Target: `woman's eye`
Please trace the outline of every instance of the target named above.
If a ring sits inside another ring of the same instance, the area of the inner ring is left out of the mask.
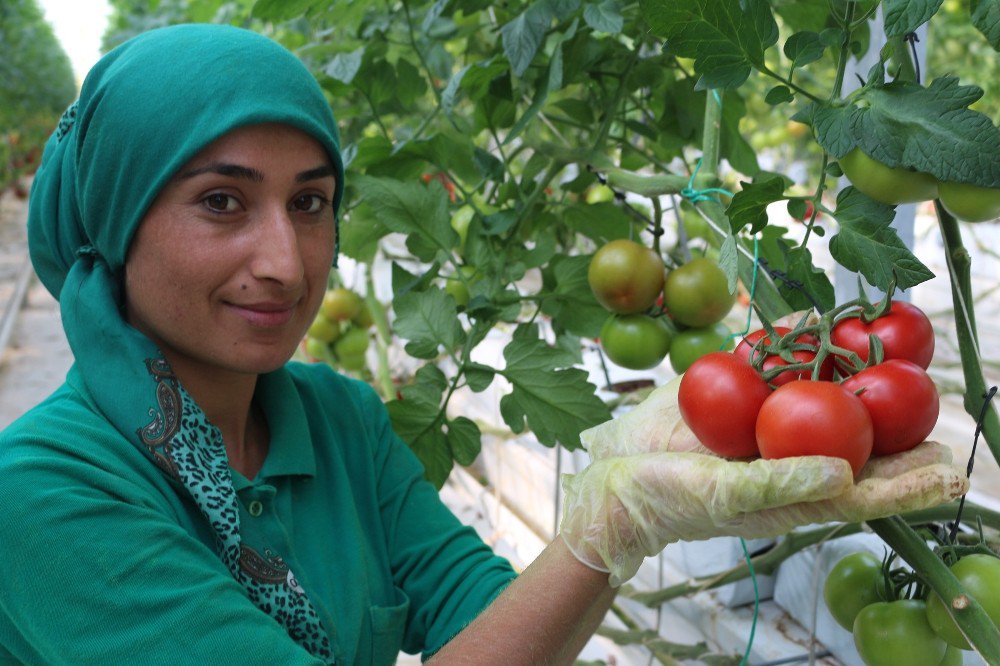
[[[302,195],[293,200],[292,207],[297,211],[307,213],[318,213],[322,211],[329,202],[322,196],[314,194]]]
[[[230,195],[222,193],[214,193],[205,197],[202,202],[208,209],[214,212],[227,213],[236,212],[239,208],[238,201]]]

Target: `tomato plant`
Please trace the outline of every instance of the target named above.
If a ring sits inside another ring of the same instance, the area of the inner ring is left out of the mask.
[[[652,368],[659,364],[667,354],[671,345],[671,332],[661,318],[656,318],[645,315],[611,315],[601,329],[600,344],[610,360],[621,367],[638,370]]]
[[[926,602],[911,599],[869,604],[858,613],[853,626],[854,641],[859,654],[868,666],[897,666],[904,664],[911,666],[939,666],[945,656],[947,644],[936,635],[927,622],[926,613]]]
[[[987,188],[965,183],[941,182],[939,186],[939,195],[942,206],[958,219],[970,222],[984,222],[1000,218],[1000,188]]]
[[[756,436],[761,456],[765,459],[807,455],[822,455],[840,457],[848,461],[856,476],[872,452],[873,435],[872,420],[860,398],[838,384],[830,382],[795,381],[777,388],[762,405],[756,424]]]
[[[588,269],[588,282],[598,302],[610,311],[622,314],[633,314],[645,311],[651,307],[662,290],[664,282],[664,265],[659,256],[652,250],[636,242],[625,239],[619,239],[602,246],[592,257]]]
[[[925,369],[929,366],[934,353],[935,339],[933,328],[929,319],[918,307],[903,301],[893,300],[887,313],[867,323],[859,317],[848,317],[841,320],[831,330],[831,340],[833,344],[857,353],[861,360],[867,362],[869,351],[868,335],[876,335],[881,341],[884,352],[883,360],[898,359],[908,360]]]
[[[683,374],[678,393],[678,404],[683,419],[702,444],[717,454],[728,457],[745,457],[757,455],[758,450],[754,427],[761,407],[771,394],[771,389],[750,365],[730,353],[716,351],[700,358]]]
[[[855,148],[839,160],[840,167],[853,186],[877,201],[892,205],[917,202],[933,199],[937,196],[937,180],[931,175],[898,167],[890,167],[868,156],[859,148]]]
[[[831,570],[824,581],[823,596],[827,607],[834,618],[841,626],[849,631],[853,629],[855,619],[860,611],[869,605],[884,600],[879,592],[884,591],[884,578],[881,560],[869,551],[860,551],[848,555],[840,559]]]
[[[721,321],[732,308],[736,300],[736,294],[730,292],[726,275],[716,262],[706,257],[700,257],[692,260],[668,273],[663,287],[664,305],[672,319],[686,326],[695,327],[705,327]]]
[[[779,367],[789,365],[789,362],[777,354],[768,353],[760,347],[775,344],[778,340],[772,340],[765,329],[758,329],[743,338],[734,351],[735,355],[749,362],[755,361],[762,354],[766,355],[760,367],[762,374]],[[789,352],[796,363],[813,363],[816,357],[819,340],[812,335],[803,334],[796,337],[794,341],[796,345],[810,345],[813,349],[795,349]],[[795,380],[808,380],[812,378],[812,369],[803,369],[799,370],[787,370],[778,374],[769,380],[772,385],[779,386]],[[827,356],[820,367],[818,375],[818,380],[831,381],[834,375],[834,364],[832,356]],[[774,327],[775,333],[781,338],[792,331],[788,327]]]
[[[950,567],[961,585],[969,595],[981,604],[995,625],[1000,626],[1000,558],[992,555],[976,553],[963,557]],[[941,598],[936,593],[932,593],[927,603],[926,616],[930,625],[937,634],[950,645],[965,650],[972,649],[967,640],[958,627]]]
[[[670,355],[670,363],[673,370],[678,374],[684,373],[698,359],[712,352],[732,349],[733,343],[730,330],[722,322],[715,325],[703,328],[692,328],[681,331],[675,336],[671,346]]]
[[[938,418],[940,407],[939,397],[933,381],[921,367],[909,361],[898,359],[891,359],[865,369],[841,383],[844,388],[858,395],[871,416],[874,430],[872,455],[885,455],[905,451],[924,441],[934,428]]]

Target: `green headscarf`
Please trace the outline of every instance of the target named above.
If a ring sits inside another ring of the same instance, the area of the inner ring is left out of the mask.
[[[265,122],[286,123],[312,136],[324,146],[336,171],[337,187],[332,208],[337,211],[343,190],[343,168],[335,119],[316,80],[294,55],[266,37],[234,27],[211,25],[181,25],[150,31],[128,41],[104,56],[87,76],[79,100],[67,111],[47,145],[31,191],[28,226],[30,254],[36,271],[46,288],[59,300],[66,334],[88,393],[108,420],[193,498],[216,533],[219,556],[255,603],[276,618],[303,647],[326,661],[332,661],[330,641],[311,604],[282,558],[264,544],[248,544],[241,538],[238,505],[222,437],[173,374],[154,344],[122,319],[121,279],[128,248],[147,210],[170,177],[203,148],[235,128]]]

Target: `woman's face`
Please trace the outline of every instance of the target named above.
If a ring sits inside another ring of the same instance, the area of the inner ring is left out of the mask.
[[[174,370],[255,373],[273,371],[290,358],[312,320],[322,300],[334,252],[334,214],[330,204],[337,186],[329,158],[320,143],[301,131],[284,125],[262,124],[236,129],[209,145],[180,170],[162,190],[142,222],[132,242],[124,268],[127,321],[157,343]]]

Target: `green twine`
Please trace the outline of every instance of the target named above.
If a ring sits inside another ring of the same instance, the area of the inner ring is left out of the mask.
[[[698,172],[701,169],[702,161],[699,157],[696,167],[689,180],[688,186],[681,190],[679,194],[694,204],[700,201],[713,201],[717,203],[722,203],[715,197],[709,195],[715,193],[724,194],[731,198],[735,194],[723,188],[714,188],[698,189],[694,188],[694,181]]]

